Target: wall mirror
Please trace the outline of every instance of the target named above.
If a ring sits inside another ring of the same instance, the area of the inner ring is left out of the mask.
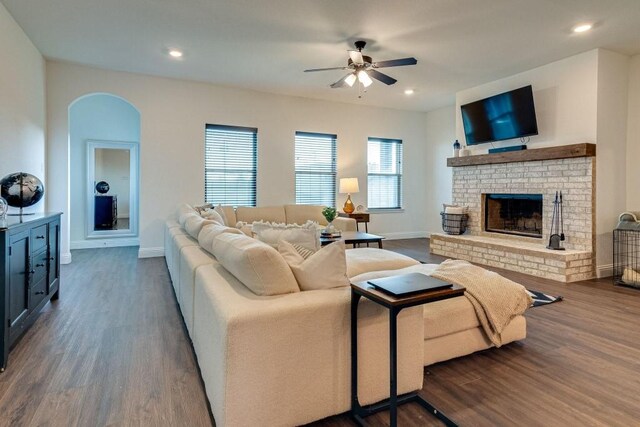
[[[87,238],[124,237],[137,237],[138,231],[138,144],[134,142],[100,141],[87,141],[88,156],[87,175]]]

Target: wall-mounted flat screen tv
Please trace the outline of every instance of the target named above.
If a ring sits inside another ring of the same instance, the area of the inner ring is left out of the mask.
[[[462,117],[466,141],[467,145],[472,145],[537,135],[538,130],[533,97],[532,86],[530,85],[461,106]]]

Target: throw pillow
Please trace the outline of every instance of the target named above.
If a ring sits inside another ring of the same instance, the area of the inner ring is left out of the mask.
[[[185,203],[178,205],[178,207],[176,213],[176,219],[180,219],[183,215],[190,213],[195,213],[195,210],[189,205]]]
[[[305,259],[292,244],[286,241],[280,241],[278,248],[279,251],[287,262],[297,281],[301,291],[326,289],[349,286],[350,283],[346,273],[347,269],[345,251],[345,245],[343,241],[335,242],[325,246]]]
[[[301,255],[303,259],[307,259],[315,253],[315,251],[313,251],[304,247],[298,244],[292,244],[292,245],[297,252]]]
[[[204,210],[200,213],[201,217],[208,219],[216,221],[221,225],[225,225],[225,222],[221,215],[216,211],[212,208]]]
[[[218,223],[215,221],[207,220],[203,218],[198,215],[192,215],[187,218],[185,222],[185,229],[189,235],[196,239],[197,239],[201,231],[204,226]]]
[[[318,224],[310,220],[305,225],[288,224],[279,224],[260,221],[252,223],[252,232],[257,239],[266,243],[276,249],[281,241],[285,241],[303,246],[308,249],[314,251],[319,250],[319,240],[316,225]]]
[[[222,220],[222,224],[226,226],[229,226],[227,218],[223,208],[221,204],[218,204],[214,209],[214,211],[218,213]]]
[[[462,213],[461,211],[460,214],[464,214],[468,213],[468,207],[466,206],[462,206],[450,204],[443,203],[443,212],[448,213],[458,213],[456,212],[447,211],[451,209],[451,208],[462,209]]]
[[[193,210],[189,212],[185,212],[180,215],[178,221],[181,227],[184,228],[187,220],[192,217],[201,218],[199,214],[198,214]]]
[[[219,235],[223,233],[238,234],[242,234],[239,230],[232,228],[223,226],[223,225],[215,223],[216,224],[210,224],[203,226],[197,238],[200,245],[203,249],[212,254],[213,254],[212,247],[214,239]]]
[[[291,270],[282,256],[272,247],[260,241],[244,235],[238,229],[238,234],[222,233],[214,239],[212,248],[213,254],[226,270],[232,274],[254,293],[261,296],[276,295],[299,292],[299,287]]]
[[[214,208],[212,207],[214,206],[210,203],[205,203],[207,204],[199,205],[194,205],[193,208],[198,214],[202,215],[202,213],[208,209]]]

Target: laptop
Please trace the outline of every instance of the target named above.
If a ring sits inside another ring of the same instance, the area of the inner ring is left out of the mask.
[[[452,284],[421,273],[411,273],[407,274],[367,281],[367,283],[376,289],[396,297],[401,297],[416,293],[453,288]]]

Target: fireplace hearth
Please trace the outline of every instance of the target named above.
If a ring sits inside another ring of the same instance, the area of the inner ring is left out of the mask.
[[[542,194],[483,194],[484,206],[484,228],[486,232],[491,232],[509,234],[538,238],[542,238],[543,218],[543,198]]]

